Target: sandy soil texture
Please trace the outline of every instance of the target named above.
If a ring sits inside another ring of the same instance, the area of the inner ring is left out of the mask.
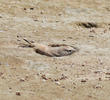
[[[109,100],[110,98],[110,0],[0,0],[0,100]],[[32,48],[23,48],[18,46],[22,43],[26,43],[18,36],[21,36],[31,41],[36,43],[49,44],[65,44],[74,46],[79,48],[79,52],[77,52],[69,56],[61,57],[49,57],[35,53]]]

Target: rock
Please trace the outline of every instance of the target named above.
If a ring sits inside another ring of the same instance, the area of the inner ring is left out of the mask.
[[[109,75],[110,75],[110,72],[107,72],[104,74]]]
[[[41,14],[43,14],[42,10],[40,13]]]
[[[21,95],[20,91],[16,91],[16,95],[18,96],[22,96]]]
[[[99,81],[102,81],[102,78],[99,78]]]
[[[26,8],[23,9],[26,10]]]
[[[67,79],[67,75],[66,77],[63,73],[60,79],[61,80]]]
[[[102,85],[98,84],[95,86],[93,87],[97,89],[99,88],[102,88]]]
[[[55,82],[56,85],[60,85],[61,83],[57,81],[58,82]]]
[[[47,80],[49,79],[45,76],[47,75],[42,75],[42,77],[41,75],[42,79]]]
[[[85,82],[84,83],[88,81],[86,79],[82,79],[81,82]]]
[[[9,89],[12,89],[10,86]]]
[[[0,76],[4,75],[3,74],[3,72],[0,72]]]
[[[53,80],[56,81],[60,81],[57,79]]]
[[[30,8],[30,10],[34,10],[34,8]]]
[[[21,83],[22,82],[26,80],[23,78],[20,79]]]

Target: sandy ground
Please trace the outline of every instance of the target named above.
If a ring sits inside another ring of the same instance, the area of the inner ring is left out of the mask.
[[[0,100],[109,100],[110,98],[110,0],[0,0]],[[69,56],[63,57],[49,57],[35,53],[32,48],[23,48],[19,47],[19,43],[25,43],[18,37],[19,35],[31,41],[44,44],[50,44],[55,43],[62,44],[67,44],[72,45],[79,48],[79,52],[77,52]]]

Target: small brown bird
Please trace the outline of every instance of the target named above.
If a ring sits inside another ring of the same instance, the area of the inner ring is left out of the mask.
[[[28,43],[29,44],[24,46],[29,47],[30,47],[34,49],[35,52],[40,54],[52,57],[58,57],[71,55],[73,53],[79,51],[79,49],[75,47],[63,44],[60,45],[58,44],[45,45],[37,43],[38,44],[33,44],[29,41],[26,39],[22,39]]]

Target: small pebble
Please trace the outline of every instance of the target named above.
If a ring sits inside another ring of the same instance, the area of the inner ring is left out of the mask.
[[[63,14],[58,14],[60,16]]]
[[[30,10],[34,10],[34,8],[30,8]]]
[[[21,96],[21,95],[20,91],[16,91],[16,95]]]
[[[20,79],[21,83],[22,82],[26,80],[23,78]]]
[[[53,80],[56,81],[58,81],[58,79]]]
[[[12,89],[10,86],[9,89]]]
[[[83,63],[82,66],[85,66]]]
[[[60,82],[56,81],[58,82],[55,82],[56,85],[60,85]]]
[[[26,8],[23,9],[26,10]]]
[[[43,78],[41,79],[48,80],[48,78],[44,75],[40,76]]]
[[[61,80],[67,79],[67,75],[66,77],[63,73],[60,79]]]
[[[0,72],[0,76],[1,76],[5,73],[2,72]]]
[[[86,79],[82,79],[81,82],[87,82]]]
[[[99,88],[101,88],[103,87],[99,84],[93,87],[97,89]]]
[[[109,75],[110,75],[110,72],[107,72],[104,74]]]
[[[43,14],[43,12],[40,12],[40,14]]]
[[[99,81],[102,81],[101,77],[100,79],[99,77]]]
[[[93,35],[89,35],[89,37],[95,37]]]

